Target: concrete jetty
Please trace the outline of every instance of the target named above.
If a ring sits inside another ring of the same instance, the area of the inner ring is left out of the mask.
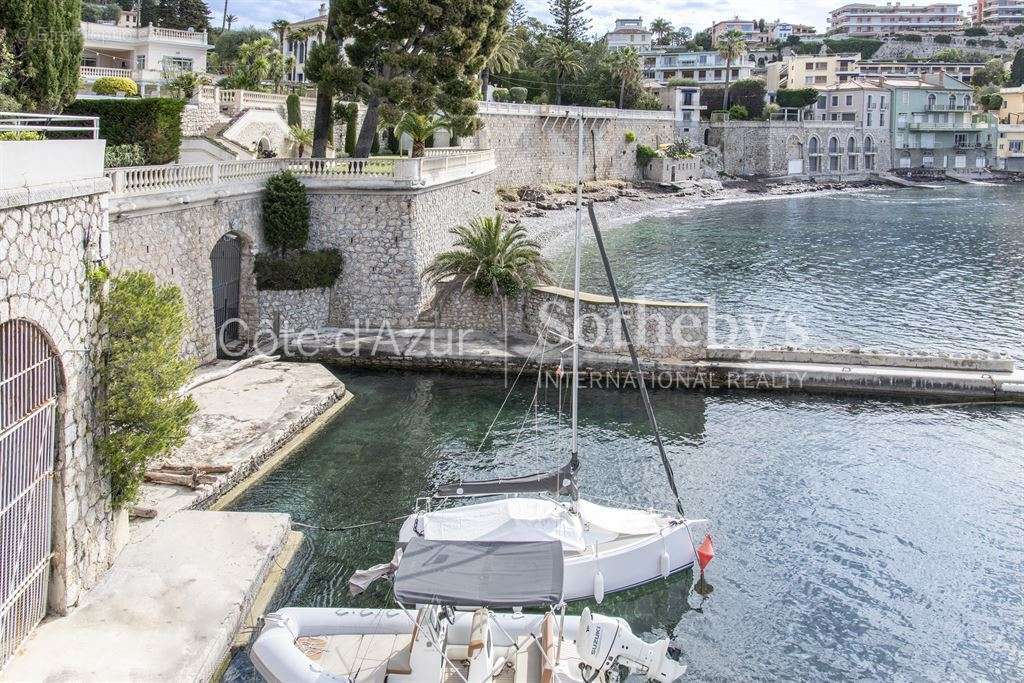
[[[905,355],[815,350],[763,350],[710,347],[700,360],[643,359],[645,381],[658,387],[700,390],[736,389],[839,392],[896,396],[927,396],[990,400],[1024,401],[1024,372],[1009,359],[910,354]],[[512,334],[506,339],[494,333],[464,330],[412,328],[378,331],[325,328],[317,332],[281,336],[279,350],[287,358],[348,366],[397,368],[475,373],[517,373],[522,367],[535,373],[539,367],[551,373],[568,359],[560,353],[565,344],[539,343],[536,337]],[[635,381],[627,355],[581,351],[581,382],[595,386],[619,387]]]
[[[897,186],[912,188],[927,189],[940,189],[941,185],[935,185],[916,182],[889,173],[879,172],[874,174],[878,179]]]

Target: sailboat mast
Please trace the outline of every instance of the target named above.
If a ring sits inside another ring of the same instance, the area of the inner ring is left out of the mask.
[[[577,116],[577,128],[578,136],[576,175],[576,220],[575,227],[573,321],[571,409],[571,461],[574,471],[578,466],[578,392],[579,348],[581,332],[580,313],[581,261],[581,242],[583,217],[582,192],[583,178],[584,116],[580,111]]]

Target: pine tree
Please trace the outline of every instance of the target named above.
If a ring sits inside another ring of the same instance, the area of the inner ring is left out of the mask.
[[[509,27],[515,28],[523,24],[528,16],[527,11],[523,3],[518,0],[515,0],[512,4],[508,11],[507,20]]]
[[[159,6],[157,0],[141,0],[140,5],[140,11],[139,22],[140,26],[158,25],[160,19]]]
[[[585,40],[590,28],[590,19],[588,14],[592,7],[583,0],[549,0],[548,10],[553,20],[553,34],[565,42],[581,42]]]
[[[1017,50],[1011,65],[1009,83],[1009,87],[1019,87],[1024,86],[1024,47]]]
[[[83,42],[80,28],[81,0],[22,0],[0,2],[0,27],[5,28],[7,45],[15,58],[7,93],[22,102],[30,109],[59,112],[74,99],[77,90]]]
[[[178,7],[178,13],[175,28],[183,29],[192,28],[196,30],[207,30],[210,26],[210,11],[208,5],[202,0],[179,0]]]

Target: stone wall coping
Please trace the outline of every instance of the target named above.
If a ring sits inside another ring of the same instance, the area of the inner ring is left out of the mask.
[[[7,209],[92,195],[107,193],[111,188],[110,180],[104,177],[73,181],[0,190],[0,209]]]
[[[732,120],[725,122],[709,122],[710,127],[731,128],[748,128],[752,129],[763,128],[773,128],[796,129],[804,128],[811,129],[818,129],[831,128],[855,130],[862,127],[856,122],[842,121],[818,121],[814,120],[798,121],[779,121],[775,120],[763,121],[737,121]]]
[[[976,371],[987,372],[1013,372],[1015,367],[1014,359],[1003,357],[993,357],[989,354],[928,352],[889,352],[867,349],[787,348],[753,348],[709,346],[707,352],[709,361],[730,362],[744,361],[755,362],[806,363],[839,365]]]
[[[675,302],[628,298],[620,298],[622,304],[677,308],[708,308],[708,304],[695,302]],[[580,302],[602,305],[614,305],[614,299],[609,296],[585,292],[580,292]],[[570,299],[574,298],[574,292],[570,289],[552,286],[538,286],[533,288],[536,291]]]

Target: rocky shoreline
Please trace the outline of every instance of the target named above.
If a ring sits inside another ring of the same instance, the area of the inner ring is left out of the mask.
[[[592,181],[584,183],[583,202],[595,202],[600,220],[609,227],[628,223],[653,215],[693,209],[720,202],[751,201],[817,193],[857,192],[891,185],[876,181],[842,182],[783,182],[764,180],[737,180],[696,179],[680,182],[669,188],[650,183],[634,183],[620,180]],[[573,230],[575,214],[575,186],[564,183],[540,187],[500,188],[496,200],[497,211],[509,224],[521,226],[536,240],[543,244],[544,252],[549,254],[560,249],[560,239]]]

